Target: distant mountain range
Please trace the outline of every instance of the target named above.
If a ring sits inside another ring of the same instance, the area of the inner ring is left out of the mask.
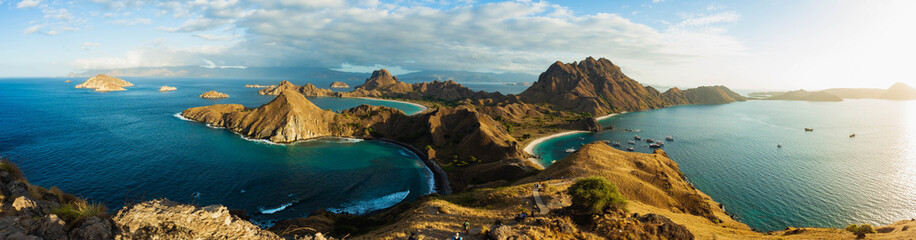
[[[70,77],[91,77],[99,73],[119,77],[179,77],[212,78],[243,78],[262,79],[266,78],[296,80],[305,79],[323,79],[363,81],[367,73],[351,72],[346,72],[323,68],[283,67],[259,67],[237,68],[208,68],[196,66],[184,66],[182,67],[140,68],[120,69],[97,69],[78,74],[71,74]],[[421,71],[397,75],[400,80],[408,83],[429,82],[435,80],[442,81],[452,80],[458,82],[535,82],[538,77],[532,74],[520,73],[493,73],[458,71]]]
[[[878,99],[901,100],[912,100],[916,99],[916,89],[904,83],[898,82],[887,89],[869,88],[834,88],[818,91],[810,91],[800,90],[785,92],[757,92],[748,94],[755,98],[769,100],[789,100],[812,101],[841,101],[844,99]]]

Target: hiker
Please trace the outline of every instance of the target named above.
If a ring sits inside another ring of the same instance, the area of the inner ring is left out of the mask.
[[[456,233],[454,238],[451,240],[463,240],[463,238],[461,237],[459,233]]]
[[[409,238],[408,236],[408,240],[418,240],[418,239],[415,232],[411,232]]]
[[[463,224],[463,227],[467,235],[468,233],[469,235],[470,225],[469,220],[465,220]]]

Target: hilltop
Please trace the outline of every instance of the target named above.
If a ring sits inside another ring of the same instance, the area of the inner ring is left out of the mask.
[[[94,89],[98,92],[119,91],[123,91],[127,90],[123,87],[135,86],[133,84],[122,79],[102,74],[99,74],[74,87],[79,89],[82,88]]]
[[[628,111],[637,111],[661,108],[674,105],[693,104],[719,104],[747,100],[723,86],[703,87],[684,90],[673,88],[664,93],[660,92],[652,87],[644,86],[623,73],[620,68],[609,60],[604,58],[596,59],[589,57],[581,62],[565,63],[557,61],[540,75],[537,82],[519,95],[526,103],[547,103],[559,110],[579,112],[585,112],[597,115]]]

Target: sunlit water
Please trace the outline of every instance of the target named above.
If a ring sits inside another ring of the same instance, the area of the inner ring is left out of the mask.
[[[849,100],[835,103],[821,103],[790,101],[753,101],[720,105],[681,106],[643,112],[627,113],[602,121],[604,125],[611,124],[617,129],[597,133],[577,134],[549,140],[537,146],[534,151],[542,156],[542,160],[546,165],[569,154],[564,150],[597,140],[619,141],[622,149],[632,145],[637,152],[652,152],[645,140],[633,145],[626,144],[636,135],[659,140],[672,135],[675,139],[662,147],[697,187],[725,206],[727,210],[752,227],[765,231],[783,229],[787,226],[804,227],[841,227],[853,223],[887,224],[900,220],[916,218],[916,101]],[[814,128],[814,132],[805,132],[803,128]],[[632,129],[640,132],[627,132],[623,129]]]
[[[85,79],[73,79],[74,83],[64,83],[64,79],[0,79],[0,147],[0,154],[12,157],[33,184],[49,187],[56,186],[65,191],[104,203],[115,210],[125,202],[164,197],[175,201],[205,205],[223,204],[231,208],[244,209],[260,222],[304,216],[319,208],[340,212],[363,213],[388,207],[404,200],[411,200],[431,192],[431,173],[410,151],[395,145],[376,141],[330,138],[307,141],[291,145],[277,145],[247,140],[224,129],[209,128],[203,124],[180,119],[176,114],[187,108],[214,104],[235,103],[256,107],[275,98],[256,94],[258,89],[241,87],[246,83],[274,84],[280,80],[268,81],[237,80],[128,78],[135,86],[124,92],[100,93],[72,87]],[[419,107],[397,102],[348,98],[313,98],[313,103],[322,108],[338,111],[362,104],[381,105],[398,108],[410,114],[423,110]],[[210,100],[202,99],[197,96],[210,89],[230,94],[228,99]],[[175,86],[179,91],[157,92],[161,85]],[[191,196],[199,192],[199,199]]]

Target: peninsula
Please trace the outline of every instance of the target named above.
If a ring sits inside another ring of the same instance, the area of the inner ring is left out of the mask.
[[[916,89],[902,82],[897,82],[887,89],[869,88],[834,88],[817,91],[811,91],[799,90],[788,92],[761,92],[751,93],[752,96],[763,96],[763,100],[790,100],[813,101],[842,101],[842,99],[875,99],[898,100],[911,100],[916,99]]]
[[[98,74],[84,82],[75,86],[75,88],[81,89],[79,88],[95,89],[96,92],[123,91],[127,90],[123,87],[128,87],[133,86],[133,84],[122,79],[102,74]]]

